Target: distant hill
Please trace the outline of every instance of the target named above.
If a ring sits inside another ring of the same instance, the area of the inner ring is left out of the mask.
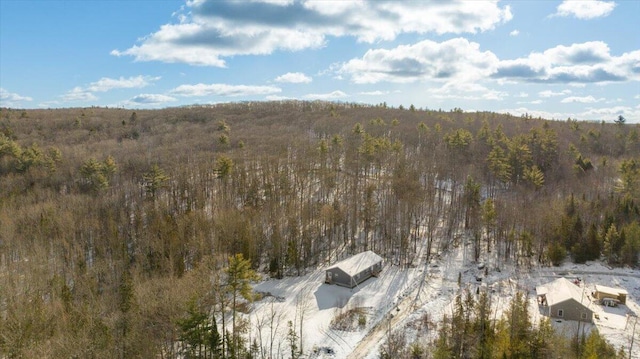
[[[339,253],[357,253],[371,248],[391,263],[409,267],[416,259],[416,243],[427,238],[430,257],[468,237],[477,261],[491,252],[503,261],[526,266],[601,258],[612,266],[637,266],[640,249],[640,126],[631,124],[554,121],[486,112],[418,110],[340,103],[287,101],[227,104],[148,110],[94,108],[0,111],[0,298],[11,298],[0,302],[0,347],[4,352],[29,357],[81,355],[84,347],[97,357],[109,357],[115,347],[130,354],[169,350],[176,339],[175,326],[190,300],[197,297],[203,308],[220,300],[211,296],[212,278],[224,277],[227,256],[241,252],[258,272],[275,277],[298,275],[336,259]]]

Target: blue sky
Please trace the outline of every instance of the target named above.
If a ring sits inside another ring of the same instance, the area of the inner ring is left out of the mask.
[[[526,113],[547,118],[614,121],[621,114],[630,122],[640,123],[640,1],[452,1],[246,0],[240,1],[206,0],[108,1],[0,0],[0,107],[39,108],[102,106],[133,108],[155,108],[249,100],[316,99],[419,107],[507,112],[518,115]]]

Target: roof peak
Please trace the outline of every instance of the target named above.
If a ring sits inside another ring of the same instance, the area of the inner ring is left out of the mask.
[[[383,259],[377,254],[370,250],[366,250],[368,251],[361,252],[351,256],[338,262],[333,264],[329,269],[334,268],[339,268],[346,273],[350,275],[354,275],[360,272],[365,269],[370,267],[377,263],[381,262]]]

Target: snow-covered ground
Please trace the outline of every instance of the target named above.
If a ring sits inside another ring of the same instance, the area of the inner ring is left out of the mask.
[[[477,286],[486,287],[490,292],[495,319],[500,317],[517,291],[524,291],[529,295],[530,311],[535,323],[541,316],[536,300],[535,287],[563,276],[569,279],[580,278],[588,294],[596,284],[625,288],[629,293],[626,305],[608,309],[594,303],[593,307],[600,319],[595,320],[595,326],[617,348],[622,347],[628,352],[635,318],[629,317],[629,313],[640,313],[640,271],[620,268],[611,269],[599,263],[588,263],[583,265],[567,264],[560,267],[536,267],[529,270],[502,265],[498,272],[494,263],[487,262],[488,273],[467,261],[462,248],[457,248],[428,263],[421,263],[414,268],[403,268],[386,264],[378,278],[369,279],[353,290],[324,283],[325,273],[323,267],[305,276],[263,281],[254,290],[272,295],[253,304],[253,310],[244,317],[251,321],[251,341],[256,339],[270,357],[287,357],[290,349],[287,337],[289,320],[299,332],[302,317],[303,351],[308,358],[377,358],[389,331],[402,330],[410,343],[418,337],[425,343],[434,339],[437,332],[434,327],[417,331],[415,323],[427,318],[430,323],[439,323],[444,314],[451,315],[451,303],[463,287],[474,291]],[[331,322],[338,314],[360,307],[366,322],[349,331],[331,329]],[[560,323],[553,321],[557,330],[575,333],[577,323],[566,321]],[[636,338],[632,358],[640,359],[640,338]],[[582,323],[581,328],[587,331],[593,327]],[[458,285],[459,273],[462,285]],[[640,324],[635,332],[640,332]]]
[[[304,313],[302,324],[303,349],[308,353],[316,349],[333,353],[332,357],[343,358],[350,354],[371,328],[376,324],[388,313],[394,310],[394,305],[417,286],[423,277],[423,269],[402,269],[387,264],[378,278],[370,278],[352,290],[341,286],[324,284],[325,272],[321,269],[305,276],[278,280],[268,280],[257,285],[254,289],[260,292],[269,293],[277,298],[268,297],[254,304],[255,308],[249,315],[254,328],[258,328],[260,322],[264,322],[262,329],[262,338],[267,337],[272,327],[278,326],[278,331],[273,348],[277,348],[286,353],[290,348],[285,336],[288,331],[287,322],[292,321],[299,329],[301,313]],[[371,308],[367,311],[365,328],[354,331],[342,331],[329,328],[331,321],[338,313],[354,308]],[[270,318],[274,316],[281,322],[272,324]],[[267,348],[273,347],[263,339],[262,344]],[[252,337],[259,337],[258,329],[254,330]],[[274,357],[279,356],[275,349],[271,352]]]

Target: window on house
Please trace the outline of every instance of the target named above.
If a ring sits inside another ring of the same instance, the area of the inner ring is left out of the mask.
[[[587,313],[583,312],[582,314],[581,312],[581,319],[587,319]]]
[[[563,317],[564,311],[561,309],[559,309],[558,312],[558,317]]]

